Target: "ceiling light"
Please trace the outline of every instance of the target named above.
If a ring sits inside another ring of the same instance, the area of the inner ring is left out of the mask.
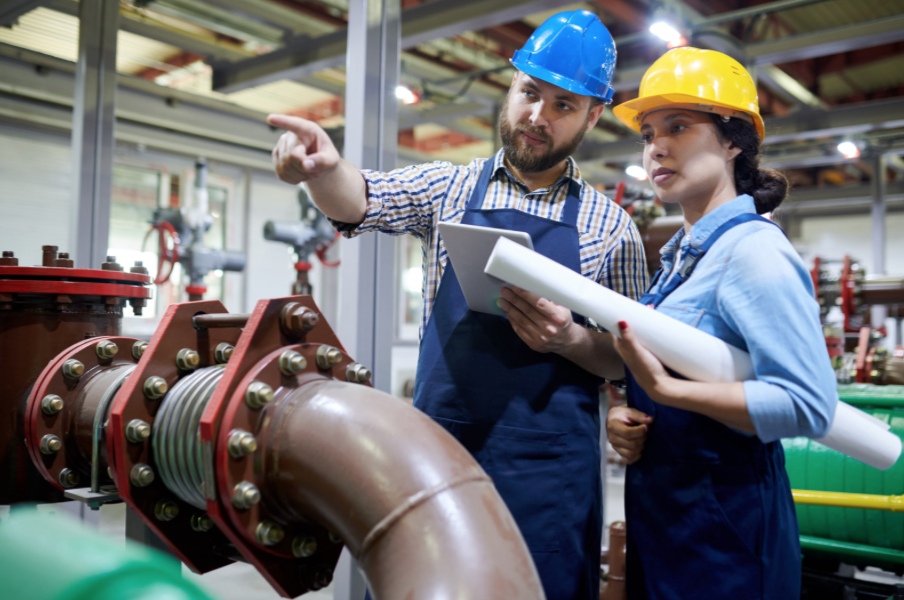
[[[408,105],[415,104],[420,101],[420,95],[406,86],[399,85],[396,89],[396,96],[403,104]]]
[[[850,141],[844,141],[838,144],[837,149],[846,159],[852,159],[860,157],[860,151],[856,144]]]
[[[672,25],[664,21],[657,21],[650,26],[649,31],[664,41],[676,44],[680,42],[683,38],[682,34]]]
[[[632,165],[627,167],[625,171],[627,175],[631,176],[640,181],[644,181],[648,179],[647,172],[641,167],[636,165]]]

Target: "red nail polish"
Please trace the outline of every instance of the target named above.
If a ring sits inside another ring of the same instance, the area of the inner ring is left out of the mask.
[[[618,325],[621,330],[626,330],[628,327],[628,325],[626,321],[620,321],[619,320]]]

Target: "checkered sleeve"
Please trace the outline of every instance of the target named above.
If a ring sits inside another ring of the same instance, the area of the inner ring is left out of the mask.
[[[635,300],[639,299],[646,290],[648,283],[648,275],[645,255],[641,237],[633,220],[622,210],[612,230],[614,238],[608,246],[601,271],[600,283],[613,290],[627,297]]]
[[[367,202],[365,219],[359,224],[351,224],[330,220],[343,236],[350,238],[363,233],[377,231],[393,235],[411,234],[420,239],[426,239],[432,226],[435,212],[440,205],[457,170],[462,168],[447,162],[435,162],[403,168],[386,173],[369,170],[361,170],[367,185]]]

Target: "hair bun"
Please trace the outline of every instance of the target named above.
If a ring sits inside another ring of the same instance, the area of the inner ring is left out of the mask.
[[[780,172],[772,169],[759,169],[756,174],[755,179],[755,184],[751,194],[754,198],[756,211],[759,214],[769,213],[774,211],[784,200],[787,196],[789,185],[787,178]]]

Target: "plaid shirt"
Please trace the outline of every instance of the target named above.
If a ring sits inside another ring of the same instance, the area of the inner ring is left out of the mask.
[[[357,225],[332,222],[346,238],[375,230],[393,235],[411,234],[422,241],[424,274],[422,289],[424,304],[420,334],[425,330],[446,264],[447,254],[436,228],[437,221],[459,223],[464,215],[469,198],[487,159],[475,159],[467,166],[456,166],[448,162],[436,162],[412,166],[387,173],[362,170],[368,189],[365,221]],[[570,157],[561,179],[551,186],[531,192],[506,168],[501,150],[493,157],[495,168],[482,209],[512,208],[560,222],[568,192],[568,179],[574,179],[581,187],[580,207],[577,224],[580,234],[579,246],[582,275],[631,298],[638,299],[648,286],[644,251],[639,234],[632,220],[620,207],[589,185],[583,185],[577,166]]]

